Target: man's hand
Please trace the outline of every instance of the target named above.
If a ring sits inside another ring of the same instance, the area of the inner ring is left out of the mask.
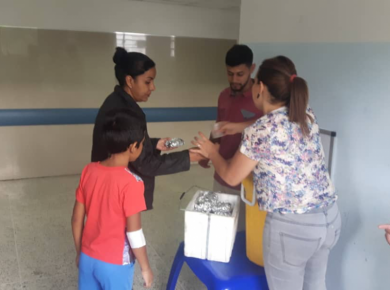
[[[199,162],[206,159],[205,157],[200,154],[196,153],[190,151],[189,154],[190,158],[190,162]]]
[[[222,134],[227,135],[234,135],[242,132],[243,131],[245,127],[244,123],[236,123],[228,122],[225,122],[221,123],[219,130]]]
[[[208,159],[204,159],[202,160],[201,160],[198,162],[201,167],[206,169],[210,168],[209,162],[211,161]]]

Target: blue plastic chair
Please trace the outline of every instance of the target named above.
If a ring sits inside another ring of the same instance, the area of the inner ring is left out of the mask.
[[[246,255],[246,243],[245,232],[241,232],[237,234],[230,262],[228,263],[222,263],[205,260],[190,258],[184,256],[184,242],[181,243],[176,254],[171,270],[169,279],[166,290],[175,290],[176,285],[184,262],[186,262],[195,275],[207,286],[208,290],[268,290],[268,288],[265,273],[263,268],[251,262]]]

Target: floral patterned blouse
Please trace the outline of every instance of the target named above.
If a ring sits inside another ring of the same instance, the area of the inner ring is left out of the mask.
[[[309,123],[310,135],[306,137],[303,136],[298,124],[289,121],[287,107],[282,107],[260,118],[251,126],[246,129],[243,135],[240,151],[249,158],[258,162],[254,170],[254,187],[256,191],[260,209],[270,212],[292,213],[301,214],[316,209],[332,205],[337,199],[334,187],[330,179],[321,142],[318,124],[312,109],[308,108],[307,113],[315,122]]]

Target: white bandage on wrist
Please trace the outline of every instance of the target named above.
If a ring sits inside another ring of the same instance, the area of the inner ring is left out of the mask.
[[[140,248],[146,245],[146,243],[142,228],[140,230],[132,232],[127,232],[127,237],[129,242],[132,249],[135,249]]]

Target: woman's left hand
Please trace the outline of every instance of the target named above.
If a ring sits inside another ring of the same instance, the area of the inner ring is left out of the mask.
[[[203,133],[199,132],[199,137],[195,137],[193,141],[192,142],[193,145],[197,147],[197,149],[191,149],[190,151],[194,153],[197,153],[202,155],[206,158],[210,158],[211,155],[218,152],[219,144],[215,144],[208,139]]]
[[[166,147],[165,143],[170,140],[172,139],[170,138],[163,138],[159,140],[157,144],[156,149],[160,150],[161,151],[170,151],[175,149],[177,148],[170,148]]]

